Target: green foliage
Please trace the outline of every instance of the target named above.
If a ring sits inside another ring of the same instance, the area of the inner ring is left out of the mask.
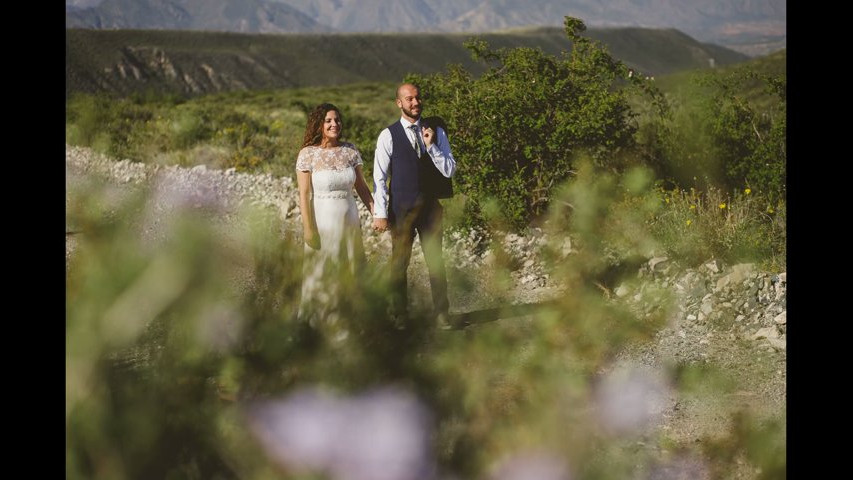
[[[338,105],[344,115],[344,139],[352,142],[359,148],[369,174],[378,132],[395,118],[394,104],[386,99],[393,95],[393,85],[367,84],[343,88],[305,89],[270,92],[237,92],[185,99],[170,95],[142,94],[125,99],[82,94],[71,97],[66,106],[66,140],[69,144],[89,146],[117,158],[127,158],[142,162],[191,166],[203,164],[213,168],[235,168],[240,171],[261,172],[290,176],[302,141],[308,111],[318,104],[329,101]]]
[[[638,138],[645,151],[646,161],[654,167],[658,176],[681,188],[719,188],[730,194],[746,188],[774,203],[784,198],[786,193],[786,82],[784,74],[774,75],[763,73],[752,67],[746,66],[728,71],[697,74],[690,79],[691,84],[671,93],[672,115],[668,117],[651,117],[643,123]]]
[[[596,164],[615,172],[644,164],[652,167],[662,186],[709,195],[709,185],[722,190],[718,195],[733,197],[751,187],[750,228],[743,229],[721,228],[709,220],[708,226],[685,231],[682,214],[668,213],[655,221],[655,233],[670,255],[682,256],[690,264],[718,255],[722,258],[757,258],[771,265],[783,265],[785,201],[777,186],[784,178],[785,125],[784,110],[784,55],[751,62],[747,69],[719,70],[700,82],[694,73],[659,78],[656,82],[643,81],[635,74],[628,85],[619,79],[610,87],[589,81],[601,94],[595,102],[550,100],[559,85],[586,85],[581,81],[560,79],[555,72],[586,66],[586,78],[603,62],[602,72],[611,68],[606,55],[572,31],[578,45],[578,57],[557,59],[533,50],[492,51],[484,40],[472,40],[468,46],[483,65],[492,64],[492,73],[479,79],[457,65],[438,77],[414,78],[428,85],[427,115],[440,110],[448,121],[448,131],[458,162],[456,197],[445,202],[459,229],[487,224],[497,229],[519,229],[544,216],[558,178],[570,178],[575,170],[574,159],[586,151]],[[66,142],[88,146],[118,158],[161,164],[198,165],[291,176],[303,135],[307,111],[320,102],[335,102],[345,114],[344,138],[354,143],[362,154],[366,177],[370,177],[377,133],[399,116],[393,101],[394,84],[362,84],[337,87],[235,92],[192,98],[146,92],[124,99],[98,95],[74,95],[66,103]],[[631,139],[626,132],[607,133],[615,124],[596,125],[591,119],[623,108],[622,98],[629,104],[627,128],[639,127]],[[619,204],[613,208],[636,209],[637,205]],[[751,127],[756,120],[762,143]],[[636,147],[615,148],[619,142]],[[591,110],[596,101],[603,108]]]
[[[627,74],[627,68],[611,57],[600,44],[577,34],[585,28],[580,20],[566,17],[566,33],[573,43],[572,53],[556,57],[534,48],[521,48],[490,50],[486,41],[475,39],[466,44],[474,58],[490,63],[488,70],[478,78],[460,65],[449,66],[447,72],[428,76],[412,75],[406,78],[421,85],[429,114],[443,117],[447,123],[455,155],[461,167],[456,178],[460,189],[472,203],[471,212],[478,213],[489,196],[496,198],[508,222],[515,228],[521,228],[545,212],[550,202],[554,188],[574,173],[572,158],[582,152],[588,153],[598,165],[617,171],[624,167],[621,153],[632,146],[635,127],[624,90],[615,88]],[[482,215],[474,215],[471,222],[482,222]]]
[[[662,244],[665,250],[689,265],[698,265],[710,259],[719,259],[732,263],[751,262],[762,263],[765,268],[775,271],[783,271],[786,264],[786,209],[783,201],[773,204],[769,204],[766,197],[757,196],[749,189],[731,196],[713,187],[704,193],[693,189],[688,191],[676,189],[669,190],[658,187],[656,199],[660,206],[660,212],[648,219],[653,234]]]
[[[310,322],[297,318],[303,253],[299,232],[281,227],[278,212],[246,210],[228,230],[220,228],[221,210],[212,200],[199,210],[184,207],[164,218],[150,219],[154,198],[146,188],[122,192],[102,187],[97,181],[69,183],[68,221],[82,231],[67,266],[66,297],[66,471],[69,478],[315,478],[283,468],[267,456],[247,423],[246,408],[258,399],[281,399],[310,385],[350,395],[393,384],[419,397],[433,413],[434,438],[429,450],[442,472],[462,478],[485,478],[503,459],[523,451],[548,451],[582,478],[616,479],[655,465],[654,454],[625,447],[635,442],[637,432],[618,434],[603,429],[597,413],[597,385],[624,347],[651,339],[672,314],[672,296],[652,284],[637,285],[650,299],[651,308],[640,312],[605,298],[596,283],[615,260],[612,251],[641,254],[660,247],[647,220],[664,211],[648,169],[632,168],[623,177],[596,166],[590,157],[578,161],[576,178],[556,188],[548,220],[546,255],[554,279],[569,293],[528,316],[472,326],[465,331],[435,331],[429,319],[416,310],[403,331],[386,315],[387,286],[384,265],[373,257],[360,277],[332,267],[326,272],[335,307],[317,302],[308,306]],[[713,460],[739,454],[775,473],[784,467],[784,438],[777,429],[748,426],[731,430],[728,442],[708,453]],[[463,278],[466,273],[454,270],[450,286],[462,297],[473,298],[503,290],[511,301],[513,292],[505,285],[512,263],[511,255],[494,245],[496,262],[482,266],[493,285]],[[674,387],[694,392],[703,373],[686,370]],[[669,449],[678,442],[652,436],[643,440]],[[561,253],[562,241],[570,235],[576,245],[571,254]],[[153,220],[158,224],[158,234],[147,229]]]

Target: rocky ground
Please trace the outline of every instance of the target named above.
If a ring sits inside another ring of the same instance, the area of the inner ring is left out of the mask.
[[[666,436],[675,444],[703,441],[728,431],[732,411],[745,408],[758,419],[784,416],[786,400],[786,272],[763,272],[753,264],[726,265],[714,259],[697,268],[684,268],[669,258],[651,258],[637,272],[637,278],[648,282],[625,282],[606,292],[613,302],[625,302],[641,315],[656,307],[654,296],[647,293],[658,286],[672,293],[678,304],[666,327],[660,330],[652,342],[630,346],[618,357],[617,364],[656,368],[678,365],[712,365],[723,372],[737,388],[693,395],[687,394],[660,399],[653,434]],[[155,210],[165,213],[179,204],[199,206],[217,204],[223,226],[239,218],[239,206],[247,204],[273,209],[281,217],[283,229],[301,229],[296,186],[290,178],[212,170],[202,166],[191,168],[153,166],[124,160],[116,161],[84,148],[66,146],[66,179],[69,190],[90,177],[106,178],[117,192],[154,180],[160,196]],[[533,229],[528,236],[509,234],[501,238],[504,249],[514,257],[514,301],[521,304],[545,301],[560,293],[560,285],[554,285],[538,256],[546,241],[541,231]],[[444,240],[450,276],[493,262],[495,253],[482,247],[483,232],[449,233]],[[390,251],[390,234],[376,235],[370,228],[370,215],[358,201],[368,260],[383,261]],[[422,256],[417,245],[409,272],[415,301],[428,299],[428,282]],[[488,297],[474,293],[451,292],[451,306],[454,313],[490,308]],[[738,457],[735,478],[757,478],[759,473],[744,458]],[[66,258],[72,257],[79,234],[74,225],[67,225]],[[154,215],[145,229],[155,237],[159,215]],[[701,465],[696,473],[682,478],[710,478]],[[569,238],[562,241],[562,255],[573,253]],[[661,443],[639,441],[637,448],[656,448]],[[672,453],[659,449],[662,459]]]

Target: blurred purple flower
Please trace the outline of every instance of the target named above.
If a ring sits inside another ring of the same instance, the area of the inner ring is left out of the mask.
[[[700,458],[680,456],[665,463],[654,465],[646,478],[648,480],[708,480],[712,477],[708,467]]]
[[[489,480],[568,480],[572,479],[567,464],[561,459],[548,453],[535,451],[529,451],[514,456],[500,463],[490,476]]]
[[[153,200],[157,207],[162,208],[186,210],[202,208],[217,212],[223,211],[225,205],[223,199],[218,195],[214,186],[215,180],[209,175],[196,175],[182,174],[184,175],[161,176],[157,178]]]
[[[664,410],[672,397],[672,390],[665,378],[657,372],[635,367],[623,367],[606,374],[595,387],[594,393],[599,420],[608,432],[618,434],[625,434],[641,429],[657,418]]]
[[[219,302],[209,307],[199,320],[197,328],[197,337],[202,344],[215,351],[226,351],[234,346],[241,340],[245,319],[236,307],[223,302]]]
[[[296,391],[283,399],[257,403],[248,409],[249,425],[271,458],[288,470],[324,472],[337,480],[423,480],[435,478],[435,469],[430,450],[430,415],[424,406],[412,395],[400,390],[384,389],[349,398],[340,398],[316,389]]]

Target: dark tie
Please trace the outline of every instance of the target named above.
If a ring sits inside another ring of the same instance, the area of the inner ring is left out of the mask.
[[[422,155],[422,151],[418,131],[418,127],[416,124],[412,124],[409,128],[413,131],[415,140],[414,147],[417,156],[419,159]]]

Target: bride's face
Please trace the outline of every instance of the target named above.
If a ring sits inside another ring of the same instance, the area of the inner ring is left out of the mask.
[[[337,111],[333,110],[330,110],[325,117],[322,130],[323,140],[323,144],[331,140],[336,141],[339,139],[342,129],[342,125],[340,117]]]

